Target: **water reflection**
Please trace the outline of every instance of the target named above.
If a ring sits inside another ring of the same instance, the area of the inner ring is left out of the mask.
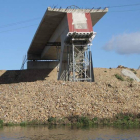
[[[123,127],[123,128],[104,127],[103,126],[90,128],[86,127],[80,128],[68,126],[45,126],[33,126],[23,127],[17,126],[13,127],[13,126],[11,127],[4,127],[0,129],[0,140],[140,140],[140,128],[127,128],[127,129]]]

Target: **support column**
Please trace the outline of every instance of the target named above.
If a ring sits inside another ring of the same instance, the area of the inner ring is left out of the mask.
[[[68,32],[68,29],[66,29],[61,35],[61,45],[60,60],[59,69],[58,76],[58,80],[66,80],[66,76],[68,76],[66,74],[68,65],[67,58],[68,57],[67,54],[67,47],[65,46],[65,42],[66,36]],[[63,79],[60,78],[64,77],[63,78]]]
[[[62,73],[62,65],[63,57],[64,49],[65,45],[63,40],[61,38],[61,46],[60,59],[59,69],[58,76],[58,80],[60,80],[60,77]]]

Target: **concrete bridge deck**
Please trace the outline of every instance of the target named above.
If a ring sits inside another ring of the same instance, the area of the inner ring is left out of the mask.
[[[48,7],[37,30],[32,41],[30,46],[28,50],[28,60],[56,60],[57,58],[57,54],[56,52],[58,51],[56,47],[57,46],[49,46],[48,47],[47,42],[61,42],[61,34],[66,31],[67,33],[68,31],[68,25],[66,17],[67,13],[76,12],[74,11],[88,13],[91,15],[92,25],[93,26],[108,12],[108,8],[102,9],[62,9],[52,8]]]

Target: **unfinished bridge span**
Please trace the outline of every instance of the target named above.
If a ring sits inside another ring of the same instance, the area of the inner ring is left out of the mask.
[[[58,8],[52,8],[48,7],[36,32],[27,53],[27,69],[51,69],[58,68],[58,80],[75,81],[90,81],[90,82],[94,81],[93,69],[92,60],[92,54],[90,50],[91,44],[92,46],[92,41],[96,35],[96,32],[93,31],[93,26],[108,12],[108,8],[102,9],[81,9],[77,7],[72,6],[65,9]]]

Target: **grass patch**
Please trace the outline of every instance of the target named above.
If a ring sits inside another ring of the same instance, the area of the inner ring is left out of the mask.
[[[89,118],[85,117],[78,117],[77,119],[77,123],[81,125],[90,126],[88,125],[92,124],[92,122]]]
[[[52,124],[56,124],[56,118],[54,117],[49,117],[48,119],[48,123]]]
[[[44,125],[48,124],[48,126],[64,125],[68,125],[68,124],[72,126],[72,125],[74,126],[76,125],[78,127],[93,127],[97,125],[116,126],[114,127],[123,126],[129,127],[127,126],[134,127],[140,127],[140,113],[136,114],[128,113],[120,113],[111,118],[96,118],[98,117],[91,118],[83,116],[72,116],[64,118],[60,118],[48,117],[50,118],[46,121],[33,120],[29,122],[28,121],[24,121],[20,123],[11,123],[13,122],[5,123],[5,125],[1,119],[0,122],[0,127],[5,126],[19,126],[36,125]]]
[[[45,123],[38,120],[33,120],[28,122],[27,121],[27,125],[40,125]],[[25,121],[25,123],[26,123],[26,122]]]
[[[24,122],[22,122],[21,121],[20,126],[26,126],[28,124],[25,120]]]
[[[3,120],[0,119],[0,127],[4,126],[3,125]]]
[[[131,83],[132,82],[135,80],[131,78],[129,79]]]
[[[96,117],[92,119],[93,125],[96,124],[98,124],[98,118]]]
[[[130,125],[133,126],[131,125],[136,126],[140,126],[140,118],[139,120],[138,115],[126,113],[119,113],[121,114],[117,114],[115,117],[115,120],[113,122],[114,125],[124,125],[128,126]]]
[[[12,122],[8,122],[10,123],[6,123],[5,126],[14,126],[19,125]]]
[[[124,79],[121,75],[117,74],[115,74],[115,77],[119,80],[124,81]]]
[[[127,78],[127,81],[131,83],[135,80],[131,78]]]
[[[92,119],[90,119],[86,117],[78,117],[77,120],[77,126],[92,126],[99,125],[114,126],[140,126],[140,114],[136,115],[137,114],[124,113],[120,113],[115,116],[113,117],[115,118],[98,118],[96,117]]]

